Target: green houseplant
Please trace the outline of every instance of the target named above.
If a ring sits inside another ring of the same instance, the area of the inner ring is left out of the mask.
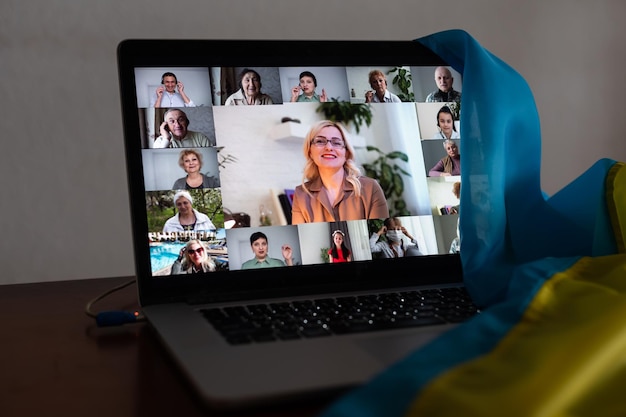
[[[383,191],[388,202],[391,216],[407,216],[411,214],[403,197],[404,187],[403,174],[410,177],[410,173],[395,161],[408,162],[408,155],[402,152],[396,151],[385,153],[373,146],[366,146],[367,151],[377,153],[377,157],[372,162],[363,164],[366,176],[377,179]]]
[[[320,249],[320,256],[323,263],[329,263],[330,261],[329,257],[328,252],[330,249],[329,247],[324,247]]]
[[[461,105],[460,101],[453,101],[455,102],[450,102],[446,104],[450,109],[453,117],[453,120],[457,121],[460,120]]]
[[[398,87],[401,92],[398,96],[403,102],[415,102],[415,96],[412,90],[411,92],[412,76],[411,72],[407,69],[399,66],[392,69],[387,72],[388,75],[395,74],[392,80],[392,84]]]
[[[340,101],[335,98],[331,98],[329,101],[322,103],[317,107],[316,111],[323,114],[326,119],[336,122],[341,122],[348,128],[351,124],[354,128],[356,133],[359,133],[361,125],[364,124],[369,127],[372,121],[372,111],[369,104],[354,104],[344,101]]]

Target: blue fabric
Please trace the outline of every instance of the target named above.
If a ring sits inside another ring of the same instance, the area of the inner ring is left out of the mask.
[[[425,37],[417,40],[435,52],[463,76],[460,153],[463,159],[460,226],[462,245],[461,256],[466,284],[475,301],[482,306],[488,306],[502,300],[506,293],[512,268],[516,265],[550,256],[561,257],[610,254],[616,251],[610,225],[599,219],[607,218],[603,183],[598,181],[598,174],[603,175],[615,161],[606,159],[598,162],[591,172],[550,199],[546,199],[540,185],[541,140],[539,119],[533,95],[524,78],[511,67],[485,49],[464,30],[450,30]],[[596,212],[602,227],[600,232],[588,225],[588,216]],[[578,212],[573,211],[573,206],[581,206]],[[588,201],[580,202],[582,194]]]
[[[528,304],[546,280],[558,272],[568,269],[583,256],[598,256],[616,253],[616,245],[606,205],[604,178],[615,161],[608,159],[600,160],[576,180],[551,198],[541,191],[540,183],[541,140],[539,119],[533,95],[523,77],[508,65],[485,49],[464,30],[449,30],[415,40],[430,48],[463,76],[460,152],[463,158],[460,227],[462,246],[461,257],[466,285],[476,303],[483,308],[483,313],[440,337],[391,367],[367,384],[348,393],[323,413],[322,417],[372,416],[399,417],[405,415],[409,406],[429,381],[454,366],[488,352],[518,321]]]

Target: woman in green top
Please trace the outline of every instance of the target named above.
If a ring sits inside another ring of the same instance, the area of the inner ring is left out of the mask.
[[[304,71],[299,76],[299,85],[292,88],[292,93],[291,102],[327,102],[327,96],[324,88],[321,95],[316,94],[315,90],[317,86],[317,81],[315,75],[308,71]]]
[[[267,236],[261,232],[254,232],[250,237],[251,248],[255,256],[254,258],[244,262],[242,265],[242,269],[254,269],[270,267],[293,266],[293,251],[291,247],[286,244],[282,246],[282,253],[285,261],[268,256],[268,243]]]

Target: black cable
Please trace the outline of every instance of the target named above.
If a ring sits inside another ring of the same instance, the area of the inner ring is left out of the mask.
[[[137,280],[133,279],[104,292],[88,302],[85,308],[85,313],[90,317],[95,319],[98,326],[100,327],[121,325],[146,320],[139,310],[132,312],[121,310],[115,311],[93,312],[92,308],[94,304],[111,294],[129,286],[133,284]]]

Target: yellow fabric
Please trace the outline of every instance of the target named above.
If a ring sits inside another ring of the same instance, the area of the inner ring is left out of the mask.
[[[624,247],[626,232],[626,164],[617,162],[606,177],[607,204],[620,254],[602,257],[583,257],[568,270],[556,274],[544,284],[526,309],[520,322],[486,355],[452,369],[431,382],[414,401],[407,416],[455,416],[462,410],[464,416],[550,417],[573,416],[605,417],[626,416],[626,283],[626,255]]]
[[[463,75],[464,83],[461,122],[461,152],[464,156],[461,231],[464,246],[461,255],[465,285],[476,303],[485,309],[483,313],[434,340],[347,396],[324,413],[323,417],[522,416],[626,417],[626,321],[626,168],[612,159],[603,157],[565,188],[547,199],[539,188],[541,135],[538,113],[529,86],[517,72],[481,46],[464,31],[452,30],[418,39]],[[508,90],[505,98],[488,84],[495,78]],[[508,159],[505,169],[496,162],[513,153],[517,158]]]
[[[463,409],[462,416],[498,417],[565,416],[626,416],[626,399],[623,393],[626,389],[626,255],[621,254],[603,257],[583,258],[567,271],[555,275],[545,283],[527,309],[523,318],[489,354],[453,369],[435,380],[422,391],[408,412],[407,416],[456,416]]]

